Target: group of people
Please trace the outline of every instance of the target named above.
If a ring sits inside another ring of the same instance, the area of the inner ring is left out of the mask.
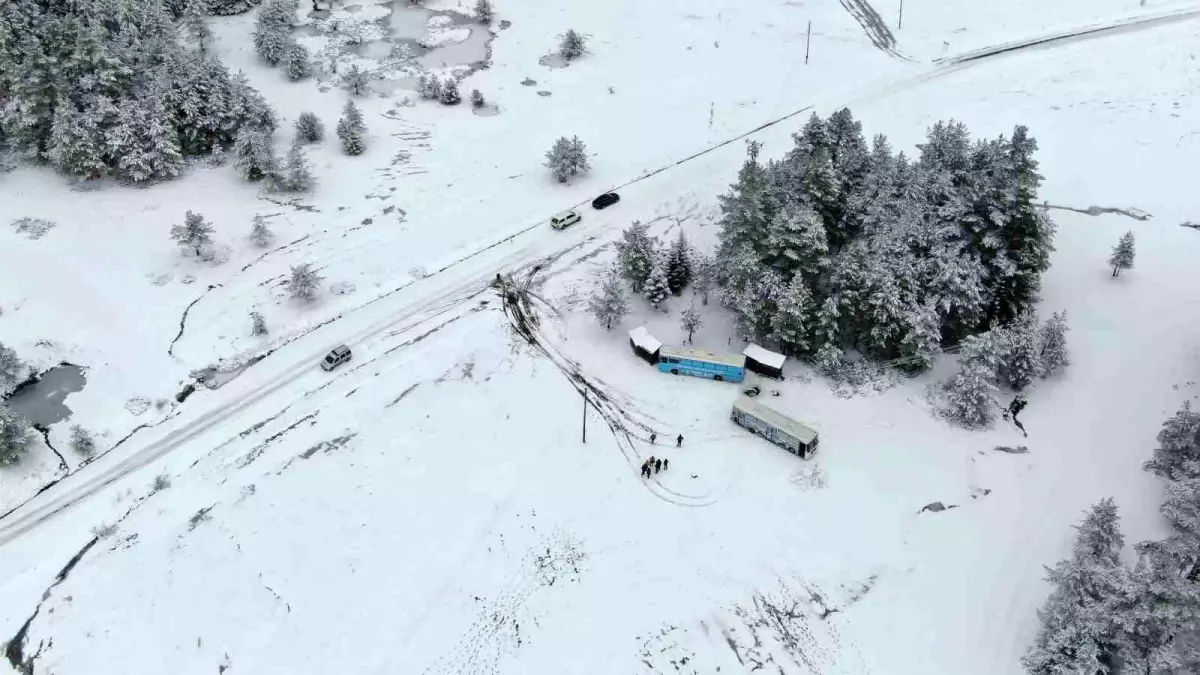
[[[641,468],[641,473],[643,477],[648,478],[655,474],[669,469],[669,459],[651,456],[646,459]],[[676,448],[682,447],[683,438],[682,434],[679,434],[676,439]],[[656,444],[657,434],[652,432],[649,438],[651,445]]]

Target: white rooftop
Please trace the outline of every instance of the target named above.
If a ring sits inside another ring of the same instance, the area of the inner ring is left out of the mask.
[[[645,327],[639,327],[629,331],[629,336],[633,344],[651,354],[661,349],[662,343],[649,334]]]
[[[754,344],[749,344],[742,353],[747,357],[771,368],[782,369],[786,358],[785,356],[771,351]]]

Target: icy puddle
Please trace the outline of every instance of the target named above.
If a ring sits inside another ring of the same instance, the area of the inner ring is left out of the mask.
[[[64,403],[69,394],[80,392],[86,384],[83,368],[64,362],[42,374],[39,379],[29,381],[17,388],[11,395],[6,402],[11,408],[23,416],[33,425],[40,428],[47,428],[70,417],[72,411]]]

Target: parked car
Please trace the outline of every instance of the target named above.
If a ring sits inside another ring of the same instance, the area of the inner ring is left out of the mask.
[[[336,347],[327,354],[321,362],[321,368],[326,371],[330,371],[351,360],[352,354],[350,348],[343,344]]]
[[[599,196],[592,201],[592,205],[594,209],[600,210],[617,203],[620,199],[619,195],[614,192],[609,192]]]
[[[570,210],[558,214],[553,217],[550,222],[551,226],[555,229],[560,230],[564,229],[580,221],[581,217],[575,210]]]

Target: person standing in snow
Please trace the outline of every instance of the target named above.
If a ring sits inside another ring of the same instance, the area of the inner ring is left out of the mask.
[[[650,440],[651,444],[655,444],[657,436],[656,433],[652,432],[650,436]]]
[[[650,478],[650,461],[646,460],[643,464],[641,468],[641,473],[643,477]]]
[[[1008,411],[1011,415],[1013,423],[1020,429],[1026,438],[1028,435],[1022,423],[1017,418],[1018,414],[1022,411],[1027,404],[1027,399],[1022,395],[1017,395],[1010,404]]]
[[[654,465],[654,473],[656,474],[660,472],[662,468],[662,463],[661,459],[656,459]]]
[[[669,465],[669,458],[663,458],[662,470],[665,471],[668,469]]]
[[[683,438],[682,434],[679,434],[676,439],[677,443],[677,448],[681,447],[682,446]]]

